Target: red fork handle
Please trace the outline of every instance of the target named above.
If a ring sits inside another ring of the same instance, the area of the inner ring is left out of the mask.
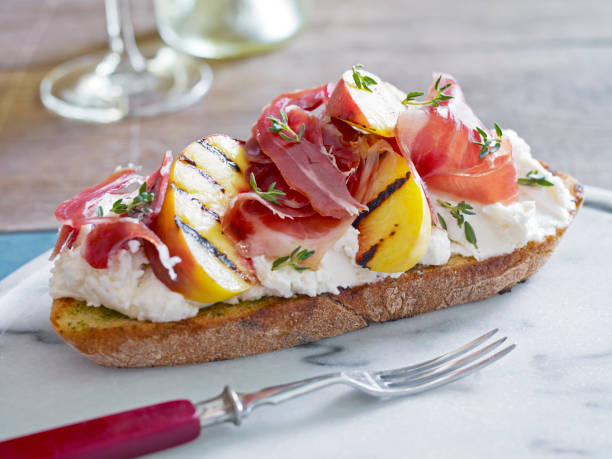
[[[197,438],[200,432],[200,422],[194,405],[189,400],[175,400],[76,423],[0,442],[0,458],[131,458],[175,446]]]

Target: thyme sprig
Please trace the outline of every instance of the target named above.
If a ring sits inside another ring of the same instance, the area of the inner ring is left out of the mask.
[[[444,219],[440,213],[437,213],[438,221],[439,219],[440,224],[445,231],[449,230],[448,229],[447,225]]]
[[[499,150],[501,146],[502,130],[497,123],[494,123],[494,126],[497,137],[489,137],[485,131],[479,127],[475,128],[481,137],[481,142],[471,142],[482,147],[479,154],[479,158],[483,158],[489,154],[493,154]]]
[[[291,142],[299,143],[302,140],[306,127],[303,123],[298,134],[289,126],[288,122],[288,118],[286,113],[281,107],[280,112],[281,120],[273,116],[268,116],[268,119],[272,122],[272,126],[268,130],[273,133],[278,133],[279,136],[285,140]]]
[[[464,215],[475,215],[475,213],[472,206],[464,201],[461,202],[454,206],[449,202],[438,199],[437,201],[439,205],[450,210],[450,214],[456,219],[459,227],[461,227],[465,220]]]
[[[539,172],[536,170],[532,170],[527,173],[525,178],[518,178],[518,184],[530,186],[534,187],[539,186],[554,186],[554,184],[547,180],[543,173]]]
[[[475,215],[476,213],[471,205],[467,203],[463,200],[456,205],[454,205],[449,202],[438,199],[437,201],[439,205],[450,210],[451,216],[456,219],[459,228],[464,227],[465,236],[467,241],[474,245],[475,248],[478,248],[475,232],[471,224],[465,219],[465,215]],[[447,231],[447,224],[438,212],[438,217],[443,228]]]
[[[353,80],[358,89],[364,90],[368,92],[373,92],[370,87],[379,84],[376,80],[366,75],[363,75],[358,69],[363,69],[363,65],[358,64],[352,67],[352,74]]]
[[[435,107],[439,106],[440,102],[452,99],[454,97],[452,96],[441,93],[445,90],[449,88],[452,84],[450,82],[440,88],[439,86],[442,76],[440,75],[433,86],[436,90],[436,95],[431,100],[423,101],[415,101],[416,98],[424,95],[423,92],[416,91],[408,93],[406,97],[402,102],[402,104],[407,105],[426,105],[430,104]]]
[[[122,198],[114,202],[110,212],[120,215],[126,213],[131,217],[136,217],[139,215],[143,215],[152,212],[151,203],[154,198],[154,193],[146,190],[147,183],[145,180],[139,188],[139,194],[133,198],[131,202],[129,203],[124,202]],[[100,207],[97,212],[100,212]]]
[[[264,199],[275,204],[279,205],[278,196],[286,196],[286,193],[281,190],[275,189],[276,182],[272,182],[269,186],[267,191],[263,191],[258,187],[253,171],[250,174],[250,184],[255,193]]]
[[[273,263],[271,270],[273,271],[281,268],[285,266],[292,266],[295,270],[300,272],[312,268],[307,266],[301,266],[298,264],[303,262],[312,256],[315,252],[314,250],[310,250],[306,249],[300,250],[302,246],[297,246],[289,255],[277,258]]]
[[[465,235],[467,241],[474,245],[475,248],[478,248],[477,241],[474,229],[468,221],[465,221],[464,228]]]

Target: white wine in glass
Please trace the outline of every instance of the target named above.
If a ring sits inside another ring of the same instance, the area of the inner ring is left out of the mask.
[[[116,121],[128,116],[152,116],[186,107],[200,99],[209,89],[212,82],[212,72],[209,65],[164,46],[142,53],[135,41],[128,0],[104,0],[110,51],[103,55],[86,55],[59,65],[46,75],[40,85],[41,100],[48,109],[64,117],[79,120],[104,123]]]
[[[304,24],[303,6],[301,0],[155,0],[158,26],[160,34],[166,43],[174,48],[195,56],[213,59],[238,57],[270,50],[278,46],[296,34]]]

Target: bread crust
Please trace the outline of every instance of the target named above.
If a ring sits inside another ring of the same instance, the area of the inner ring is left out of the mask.
[[[299,296],[290,299],[268,298],[234,305],[218,304],[200,311],[195,317],[175,322],[154,323],[134,320],[103,307],[88,307],[84,302],[69,298],[54,299],[50,317],[54,329],[67,343],[98,364],[115,367],[142,367],[175,365],[229,359],[291,347],[367,327],[369,323],[400,319],[451,306],[485,299],[531,277],[550,257],[566,229],[559,229],[556,234],[541,242],[531,242],[511,253],[489,258],[480,262],[472,258],[455,256],[444,266],[417,266],[396,279],[388,278],[376,283],[346,289],[337,295]],[[571,177],[558,173],[576,200],[576,211],[583,202],[582,187]]]

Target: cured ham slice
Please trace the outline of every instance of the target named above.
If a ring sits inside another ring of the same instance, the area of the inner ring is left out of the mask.
[[[63,225],[59,231],[57,240],[53,250],[49,258],[52,259],[65,247],[71,248],[78,232],[79,231],[68,225]]]
[[[326,101],[328,96],[325,85],[320,87],[295,93],[281,95],[265,108],[254,129],[254,134],[263,153],[273,161],[288,186],[307,197],[311,205],[320,215],[338,218],[355,217],[365,207],[352,197],[347,187],[347,178],[338,167],[334,156],[324,146],[320,119],[308,111],[315,109]],[[297,133],[304,125],[304,134],[300,141],[288,141],[277,133],[269,131],[274,126],[269,117],[281,119],[281,109],[287,114],[289,126]]]
[[[508,140],[504,137],[497,152],[480,157],[481,146],[474,143],[482,140],[475,128],[486,129],[467,104],[460,87],[454,78],[442,73],[438,87],[452,85],[443,93],[454,97],[449,100],[440,102],[439,106],[424,106],[417,109],[407,110],[399,115],[396,130],[396,137],[401,150],[406,159],[411,159],[420,175],[430,189],[444,192],[454,195],[458,198],[488,204],[497,202],[510,203],[518,200],[518,189],[516,169],[512,160],[512,148]],[[436,94],[436,88],[432,85],[426,97],[431,100]]]
[[[229,207],[230,210],[226,212],[226,221],[236,217],[230,214],[248,202],[257,202],[267,209],[273,214],[282,219],[286,219],[290,220],[312,216],[317,213],[308,205],[300,207],[291,207],[280,205],[278,205],[264,199],[255,192],[244,192],[246,193],[241,193],[234,197]]]
[[[265,155],[261,149],[254,134],[245,144],[245,155],[248,160],[252,165],[254,163],[259,164],[273,164],[272,159]]]
[[[109,217],[108,221],[96,224],[88,234],[85,240],[84,253],[84,257],[91,266],[98,269],[103,269],[108,267],[108,261],[118,249],[125,248],[125,243],[131,240],[136,239],[142,240],[155,246],[159,260],[167,270],[172,280],[177,278],[172,265],[179,261],[178,259],[172,260],[167,247],[152,230],[140,222],[125,218],[117,217]],[[149,250],[146,255],[151,255]]]
[[[387,152],[395,153],[392,146],[385,140],[381,139],[377,140],[370,136],[362,136],[359,140],[357,144],[360,154],[360,165],[351,182],[351,192],[353,196],[361,202],[364,202],[369,195],[378,170],[379,160],[380,156]]]
[[[72,198],[61,203],[55,211],[55,216],[62,224],[51,258],[55,257],[63,247],[71,247],[83,225],[93,225],[84,242],[84,257],[93,268],[106,268],[110,257],[129,240],[138,239],[151,243],[156,248],[160,263],[165,267],[172,278],[177,277],[167,247],[146,224],[156,217],[160,210],[166,193],[172,161],[172,154],[166,151],[160,168],[147,178],[147,190],[155,194],[150,206],[151,210],[144,215],[145,222],[119,215],[105,216],[97,216],[97,209],[103,197],[107,194],[117,194],[124,193],[126,188],[135,183],[141,184],[146,180],[132,168],[118,170],[97,185],[87,188]]]
[[[107,194],[116,194],[125,193],[126,188],[135,183],[141,185],[146,179],[147,183],[147,190],[154,193],[154,199],[151,205],[151,211],[147,215],[150,219],[158,214],[161,208],[167,187],[172,160],[171,152],[165,152],[161,167],[147,178],[138,174],[135,168],[127,168],[118,170],[111,174],[103,181],[96,185],[87,188],[70,199],[59,204],[55,211],[55,216],[60,223],[76,228],[86,224],[93,223],[99,219],[96,214],[97,209],[103,197]]]
[[[285,195],[278,195],[277,198],[280,206],[294,208],[294,209],[306,207],[311,209],[311,214],[314,213],[309,201],[305,196],[289,187],[280,173],[274,164],[261,164],[253,163],[246,172],[245,177],[250,180],[250,175],[252,172],[259,190],[267,191],[274,183],[274,189],[285,193]]]
[[[56,218],[62,225],[54,248],[50,258],[52,259],[60,252],[63,247],[71,247],[79,232],[79,228],[85,224],[93,223],[100,218],[96,216],[96,211],[99,203],[105,194],[119,192],[133,183],[142,181],[144,179],[132,168],[118,170],[111,174],[103,181],[96,185],[87,188],[76,195],[74,197],[59,204],[54,213]]]
[[[323,143],[325,147],[333,157],[338,168],[348,177],[355,171],[360,162],[360,154],[357,147],[359,140],[363,136],[350,126],[343,122],[332,119],[324,119],[321,125],[323,138]]]
[[[230,211],[223,220],[223,232],[238,242],[237,246],[244,256],[253,257],[264,255],[272,258],[288,255],[298,246],[314,251],[313,257],[309,258],[307,264],[312,266],[317,265],[322,257],[345,232],[354,218],[349,217],[342,220],[331,217],[322,216],[315,213],[307,217],[288,219],[270,211],[262,202],[254,200],[241,200],[231,207]]]
[[[105,180],[98,184],[85,189],[72,198],[59,204],[55,211],[55,216],[59,222],[76,228],[82,225],[87,218],[95,216],[98,205],[102,198],[108,193],[119,193],[133,183],[142,183],[144,178],[138,174],[135,169],[129,168],[119,170],[109,175]]]
[[[160,212],[167,190],[173,158],[171,152],[167,151],[164,156],[160,168],[153,173],[147,180],[147,191],[154,192],[154,198],[151,204],[151,212],[147,214],[147,218],[152,219]]]
[[[248,181],[252,172],[259,190],[266,192],[273,183],[275,189],[286,194],[277,196],[278,205],[267,201],[255,193],[242,193],[233,200],[222,221],[224,232],[235,241],[243,256],[252,257],[263,255],[274,257],[289,255],[298,245],[316,252],[307,262],[314,266],[329,248],[342,236],[354,218],[365,206],[350,194],[349,184],[360,162],[360,156],[356,146],[359,135],[351,128],[330,119],[324,108],[331,91],[329,85],[294,93],[282,95],[264,110],[253,130],[253,136],[245,145],[246,155],[251,163],[244,176]],[[304,134],[300,142],[291,142],[268,130],[272,125],[268,117],[273,116],[281,120],[280,109],[287,115],[289,125],[298,133],[301,125],[305,125]]]

